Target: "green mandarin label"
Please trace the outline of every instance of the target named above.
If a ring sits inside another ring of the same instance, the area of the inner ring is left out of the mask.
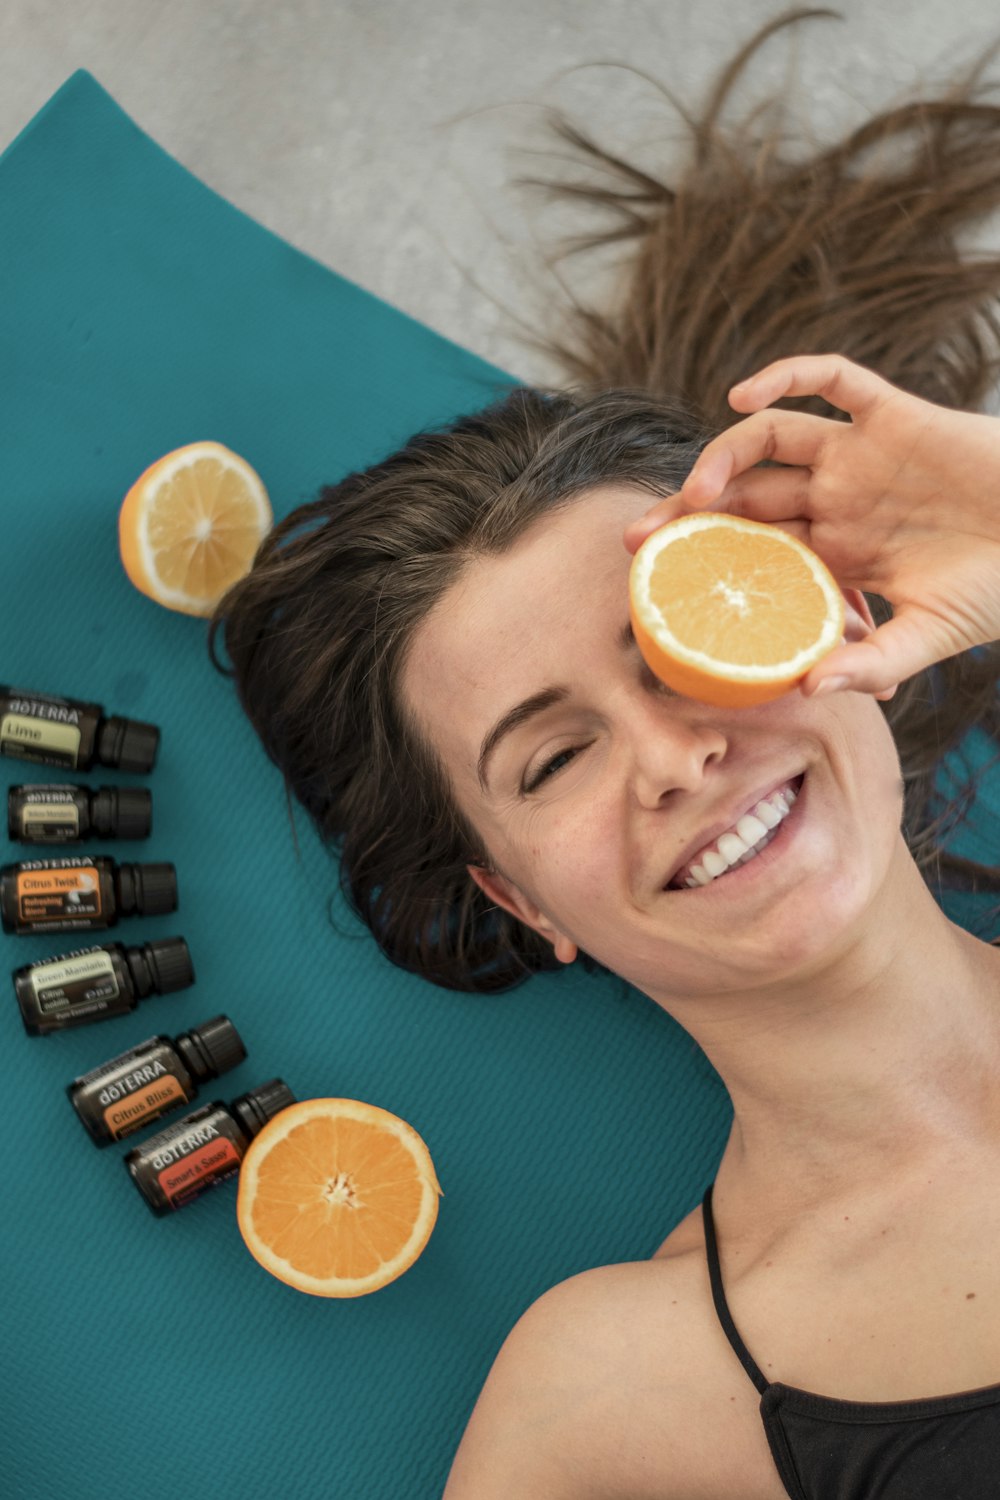
[[[119,990],[111,955],[103,950],[36,966],[32,971],[31,980],[40,1010],[46,1014],[56,1012],[77,1004],[117,997]]]

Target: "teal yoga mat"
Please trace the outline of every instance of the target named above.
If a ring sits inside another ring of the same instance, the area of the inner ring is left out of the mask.
[[[346,472],[382,458],[419,430],[484,406],[518,382],[295,250],[214,194],[147,137],[87,71],[71,76],[0,158],[3,396],[0,682],[86,698],[162,727],[160,762],[147,778],[100,771],[82,779],[151,786],[155,829],[147,843],[100,846],[117,857],[175,861],[181,896],[177,915],[130,919],[107,937],[139,941],[182,932],[198,973],[194,988],[145,1002],[133,1015],[44,1038],[26,1036],[7,979],[0,1112],[5,1135],[0,1493],[24,1500],[176,1500],[176,1496],[425,1499],[440,1495],[456,1445],[498,1347],[523,1310],[549,1286],[595,1264],[647,1258],[705,1188],[726,1139],[730,1109],[719,1079],[692,1040],[647,998],[612,978],[570,969],[491,998],[442,991],[390,965],[338,898],[334,865],[300,815],[296,851],[281,785],[224,680],[208,664],[203,623],[162,610],[133,591],[117,562],[116,513],[127,487],[152,459],[182,443],[213,437],[245,456],[261,474],[279,516]],[[271,1278],[249,1257],[236,1230],[234,1182],[165,1220],[152,1217],[120,1162],[131,1142],[97,1151],[63,1094],[71,1078],[156,1032],[172,1033],[227,1012],[243,1033],[250,1057],[199,1097],[229,1099],[277,1074],[302,1098],[337,1094],[378,1104],[410,1121],[429,1145],[445,1196],[428,1248],[404,1276],[374,1295],[343,1302],[306,1297]],[[81,939],[2,938],[7,968],[82,945]],[[3,759],[3,782],[81,779]],[[5,860],[29,852],[7,843]]]

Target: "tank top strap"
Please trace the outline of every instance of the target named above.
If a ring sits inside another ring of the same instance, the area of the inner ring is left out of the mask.
[[[702,1206],[707,1258],[714,1305],[721,1324],[732,1347],[750,1378],[762,1396],[770,1384],[756,1364],[739,1335],[731,1316],[724,1294],[711,1202],[714,1183],[710,1183],[704,1195]]]

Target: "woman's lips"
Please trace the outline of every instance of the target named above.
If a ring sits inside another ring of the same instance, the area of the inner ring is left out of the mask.
[[[790,786],[798,797],[806,776],[804,771],[791,777],[787,777],[773,786],[770,791],[757,797],[728,823],[702,839],[696,846],[688,851],[677,865],[662,889],[666,890],[690,889],[680,877],[687,873],[692,864],[699,862],[700,856],[708,849],[714,848],[723,835],[730,832],[736,833],[739,820],[748,815],[758,816],[756,810],[762,802],[766,802],[778,792]],[[780,827],[780,822],[772,832],[777,832]]]

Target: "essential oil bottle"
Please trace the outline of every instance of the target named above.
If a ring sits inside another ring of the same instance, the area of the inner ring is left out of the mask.
[[[296,1101],[294,1096],[281,1079],[274,1079],[234,1100],[229,1106],[218,1100],[206,1105],[131,1150],[124,1158],[126,1169],[154,1215],[159,1218],[177,1210],[238,1173],[250,1141],[272,1117]]]
[[[102,705],[0,686],[0,754],[37,763],[87,771],[96,763],[130,772],[147,773],[154,767],[161,731],[154,725],[117,716],[106,717]]]
[[[171,1039],[165,1035],[153,1036],[73,1081],[65,1092],[94,1143],[101,1148],[149,1125],[164,1114],[194,1100],[200,1084],[236,1067],[248,1054],[234,1024],[222,1014]]]
[[[155,915],[171,913],[177,910],[177,887],[175,865],[168,863],[117,863],[108,856],[80,855],[21,862],[0,867],[0,921],[4,931],[20,935],[55,931],[95,931],[115,926],[120,918],[136,914]]]
[[[77,842],[85,838],[144,839],[150,834],[152,821],[152,799],[149,789],[103,786],[93,790],[77,785],[23,784],[9,787],[8,796],[8,834],[11,840],[27,844],[62,845]]]
[[[128,948],[119,942],[79,950],[21,967],[12,973],[14,988],[27,1034],[39,1035],[115,1017],[133,1010],[139,1002],[153,993],[167,994],[190,986],[196,981],[189,950],[183,937],[171,937]]]

